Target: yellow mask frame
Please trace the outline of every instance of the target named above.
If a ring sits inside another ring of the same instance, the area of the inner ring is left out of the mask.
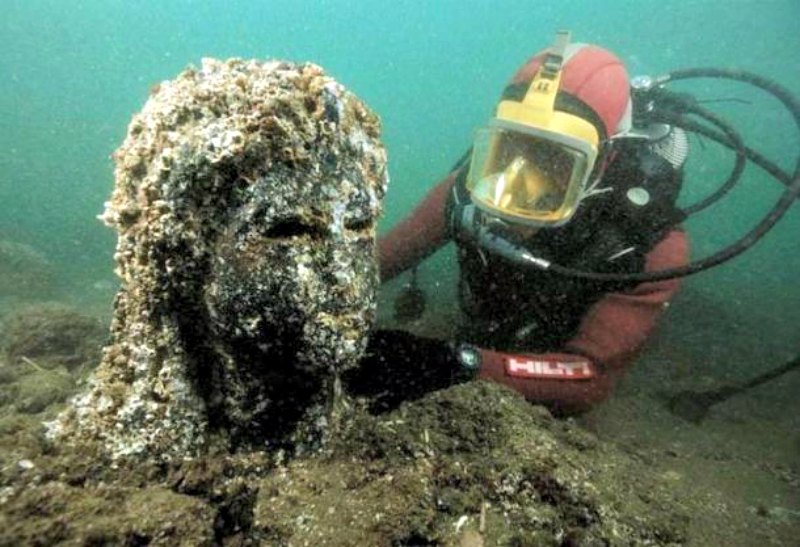
[[[585,119],[554,109],[560,85],[564,53],[569,41],[569,32],[559,32],[555,46],[545,56],[522,101],[504,100],[499,103],[495,116],[488,127],[477,133],[470,170],[467,179],[467,188],[477,206],[489,213],[513,222],[536,226],[556,226],[567,222],[574,213],[598,155],[600,136],[594,125]],[[511,133],[519,140],[528,139],[535,146],[561,150],[562,161],[572,161],[572,170],[567,180],[559,181],[559,205],[542,207],[537,204],[534,193],[544,193],[545,189],[533,190],[533,179],[547,186],[554,186],[555,182],[540,174],[548,169],[546,165],[538,165],[530,158],[524,158],[524,165],[518,158],[508,157],[503,147],[509,142]],[[519,196],[521,192],[526,195],[525,201],[510,195]],[[527,176],[520,178],[523,166]]]

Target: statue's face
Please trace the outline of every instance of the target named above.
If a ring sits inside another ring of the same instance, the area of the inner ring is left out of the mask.
[[[373,173],[365,173],[362,165],[354,165],[325,174],[305,178],[288,169],[274,170],[245,189],[244,205],[232,215],[229,225],[217,242],[204,295],[215,335],[236,351],[246,348],[255,354],[257,367],[290,366],[306,372],[341,370],[355,363],[360,356],[374,312],[378,276],[375,255],[375,226],[380,209],[380,198]]]

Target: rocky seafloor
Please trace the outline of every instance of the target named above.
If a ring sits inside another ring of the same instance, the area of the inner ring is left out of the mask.
[[[798,527],[791,499],[797,500],[797,474],[771,451],[782,449],[762,425],[749,433],[745,422],[712,421],[703,428],[682,424],[631,386],[623,386],[613,401],[579,422],[559,420],[502,387],[479,381],[436,392],[379,416],[358,409],[346,434],[323,453],[295,456],[283,451],[251,451],[154,463],[110,459],[107,455],[46,440],[43,424],[61,412],[69,396],[82,390],[107,334],[98,321],[64,305],[43,304],[4,313],[0,328],[0,487],[0,545],[605,545],[791,545]],[[645,372],[634,382],[648,386]],[[753,454],[736,447],[743,442]]]
[[[283,452],[256,451],[155,462],[111,458],[87,445],[49,443],[40,424],[62,407],[61,396],[43,408],[21,407],[8,400],[0,410],[0,545],[57,544],[174,545],[605,545],[610,544],[671,545],[684,543],[689,515],[665,478],[653,476],[647,466],[570,422],[553,419],[544,408],[532,406],[508,389],[481,381],[449,388],[377,416],[358,410],[345,434],[321,454],[293,457]],[[5,388],[26,383],[25,378],[37,372],[5,355],[2,364]],[[36,362],[48,371],[51,358],[40,353]]]

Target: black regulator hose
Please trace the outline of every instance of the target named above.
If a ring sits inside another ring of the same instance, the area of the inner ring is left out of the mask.
[[[580,271],[543,260],[539,260],[539,267],[566,276],[601,282],[650,282],[685,277],[713,267],[729,260],[749,249],[779,221],[800,194],[800,153],[793,172],[787,181],[776,175],[780,170],[766,160],[756,162],[778,180],[786,184],[785,190],[774,206],[760,222],[749,232],[732,244],[718,252],[705,258],[694,261],[684,266],[652,272],[621,274]],[[800,131],[800,103],[787,89],[768,79],[745,71],[730,69],[698,68],[674,71],[656,80],[656,85],[663,85],[673,81],[698,78],[716,78],[740,81],[753,85],[771,94],[789,110]],[[723,136],[716,134],[721,139],[713,139],[722,144],[739,149],[739,143],[734,139],[726,140]],[[752,159],[760,156],[744,149],[747,157]]]
[[[718,200],[730,190],[737,181],[744,166],[742,162],[742,155],[764,170],[771,176],[786,186],[791,184],[791,176],[776,164],[755,150],[745,145],[741,137],[732,126],[721,118],[699,105],[697,101],[683,93],[676,93],[663,89],[658,89],[658,104],[666,103],[666,108],[659,108],[657,112],[651,115],[653,121],[670,124],[706,137],[726,147],[736,151],[736,162],[730,175],[722,187],[709,197],[698,203],[682,210],[687,216],[693,214]],[[724,135],[684,115],[686,113],[693,114],[712,123],[722,130]]]
[[[735,151],[736,157],[731,173],[722,185],[710,195],[696,203],[681,210],[687,217],[704,209],[716,202],[727,194],[738,182],[746,166],[747,159],[744,142],[739,134],[733,127],[720,117],[696,104],[686,103],[681,108],[682,112],[673,110],[668,107],[662,111],[657,112],[653,117],[656,121],[679,127],[689,131],[705,134],[713,130],[683,114],[692,114],[711,123],[721,130],[724,135],[725,142],[722,144]]]
[[[790,186],[792,179],[791,175],[785,171],[776,164],[748,146],[744,146],[744,153],[747,159],[748,159],[761,168],[774,178],[786,186]],[[701,124],[695,123],[691,121],[685,121],[686,125],[681,127],[709,138],[720,144],[735,149],[735,145],[727,139],[725,135],[718,133],[711,129]]]

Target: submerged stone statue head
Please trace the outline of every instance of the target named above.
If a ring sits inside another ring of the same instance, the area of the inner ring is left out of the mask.
[[[89,389],[50,428],[50,436],[67,439],[77,433],[95,438],[112,454],[145,453],[162,456],[190,454],[207,447],[228,448],[284,441],[299,423],[314,417],[313,407],[321,419],[329,415],[339,373],[358,362],[373,317],[378,276],[374,253],[375,227],[387,181],[384,150],[379,140],[379,121],[362,102],[312,64],[204,60],[201,70],[189,70],[156,88],[141,113],[132,120],[126,140],[116,153],[116,185],[102,219],[120,233],[115,258],[122,287],[116,298],[111,343]]]

